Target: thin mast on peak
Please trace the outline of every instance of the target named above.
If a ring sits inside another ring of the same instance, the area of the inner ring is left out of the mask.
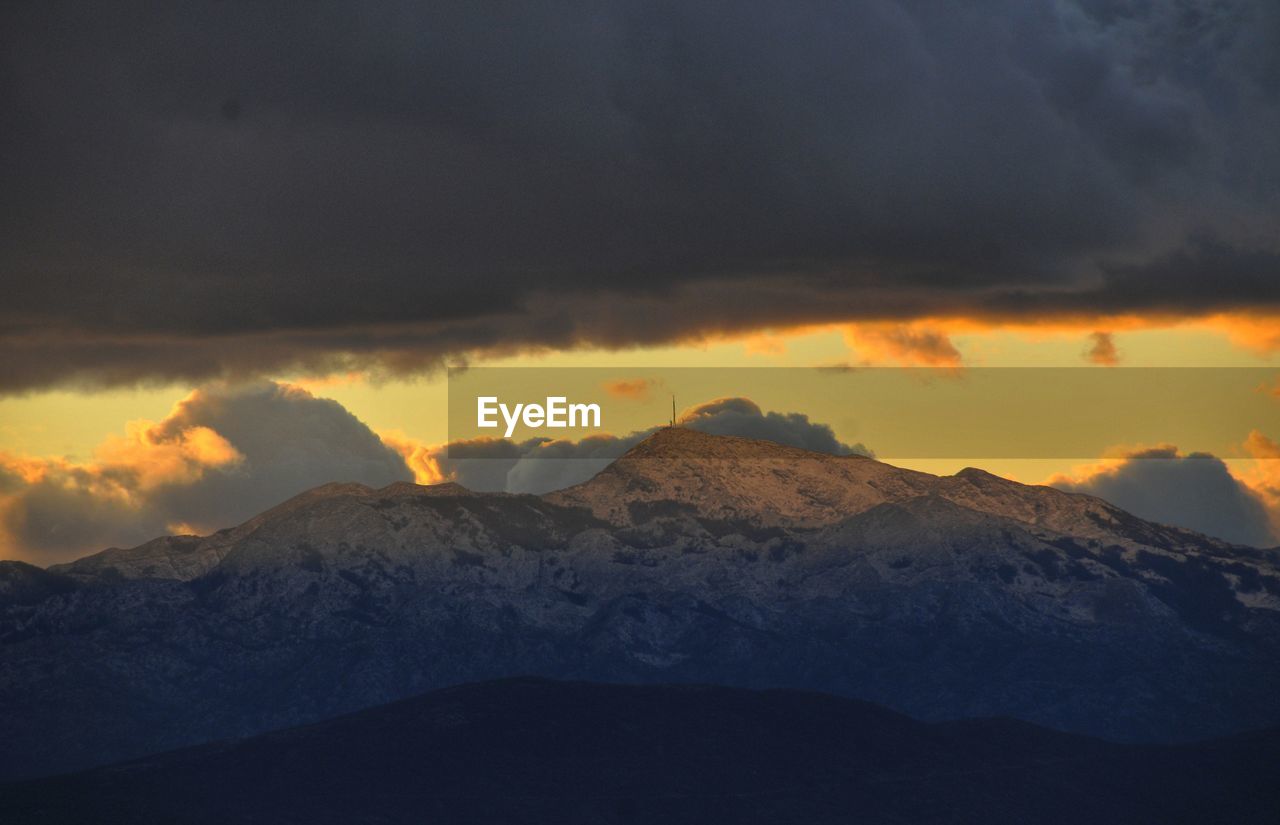
[[[676,423],[676,413],[675,396],[673,392],[672,397],[672,410],[670,422],[670,427],[674,428]]]

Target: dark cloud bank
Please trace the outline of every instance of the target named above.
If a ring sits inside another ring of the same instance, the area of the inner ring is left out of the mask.
[[[1280,6],[1269,0],[1155,3],[1028,0],[956,3],[767,2],[433,3],[6,3],[0,13],[0,287],[0,393],[59,384],[106,384],[244,374],[295,367],[418,370],[468,349],[532,344],[617,346],[766,324],[944,312],[998,314],[1276,309],[1280,166]]]

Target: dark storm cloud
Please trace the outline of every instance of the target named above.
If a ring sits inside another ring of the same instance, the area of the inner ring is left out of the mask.
[[[1119,466],[1101,472],[1081,482],[1056,481],[1052,484],[1061,489],[1098,496],[1144,519],[1188,528],[1233,542],[1261,547],[1274,545],[1279,537],[1273,531],[1264,502],[1252,491],[1232,475],[1222,460],[1204,453],[1180,454],[1173,446],[1134,452]]]
[[[64,383],[113,383],[242,375],[293,367],[418,370],[470,349],[507,346],[644,343],[768,324],[945,313],[991,314],[1276,308],[1280,160],[1280,6],[1261,0],[1231,3],[991,2],[752,3],[601,2],[506,5],[463,3],[7,3],[1,13],[0,272],[0,392]]]

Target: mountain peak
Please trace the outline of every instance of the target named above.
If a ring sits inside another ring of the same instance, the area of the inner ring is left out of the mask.
[[[982,469],[974,467],[966,467],[953,474],[959,478],[963,478],[975,482],[982,482],[992,480],[1006,480],[1001,477]]]
[[[786,459],[819,459],[824,460],[865,459],[864,455],[836,456],[766,440],[710,433],[684,426],[677,425],[660,429],[643,440],[622,456],[620,460],[643,458]]]
[[[717,452],[723,452],[723,447],[719,446],[723,441],[732,438],[727,436],[717,436],[681,426],[670,426],[659,429],[638,443],[623,455],[621,459],[660,457],[679,457]],[[748,439],[733,438],[734,441],[748,442]]]
[[[378,489],[375,493],[380,497],[415,496],[436,496],[475,495],[476,493],[468,488],[454,481],[449,481],[426,485],[408,481],[397,481]]]
[[[762,440],[711,434],[679,426],[657,430],[588,482],[545,496],[554,503],[588,507],[596,516],[616,524],[629,524],[631,508],[648,501],[670,501],[693,505],[705,518],[743,520],[765,525],[819,526],[832,523],[889,499],[905,499],[928,492],[930,475],[894,467],[860,456],[836,456]]]

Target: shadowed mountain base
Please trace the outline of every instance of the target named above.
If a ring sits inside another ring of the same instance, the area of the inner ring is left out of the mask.
[[[870,704],[814,693],[689,686],[615,686],[516,679],[446,689],[315,725],[185,750],[69,776],[0,787],[0,819],[33,824],[78,822],[467,823],[799,823],[895,822],[1001,823],[1245,823],[1274,821],[1280,798],[1272,771],[1280,761],[1280,734],[1274,732],[1207,743],[1171,746],[1117,745],[1001,719],[926,724]]]

